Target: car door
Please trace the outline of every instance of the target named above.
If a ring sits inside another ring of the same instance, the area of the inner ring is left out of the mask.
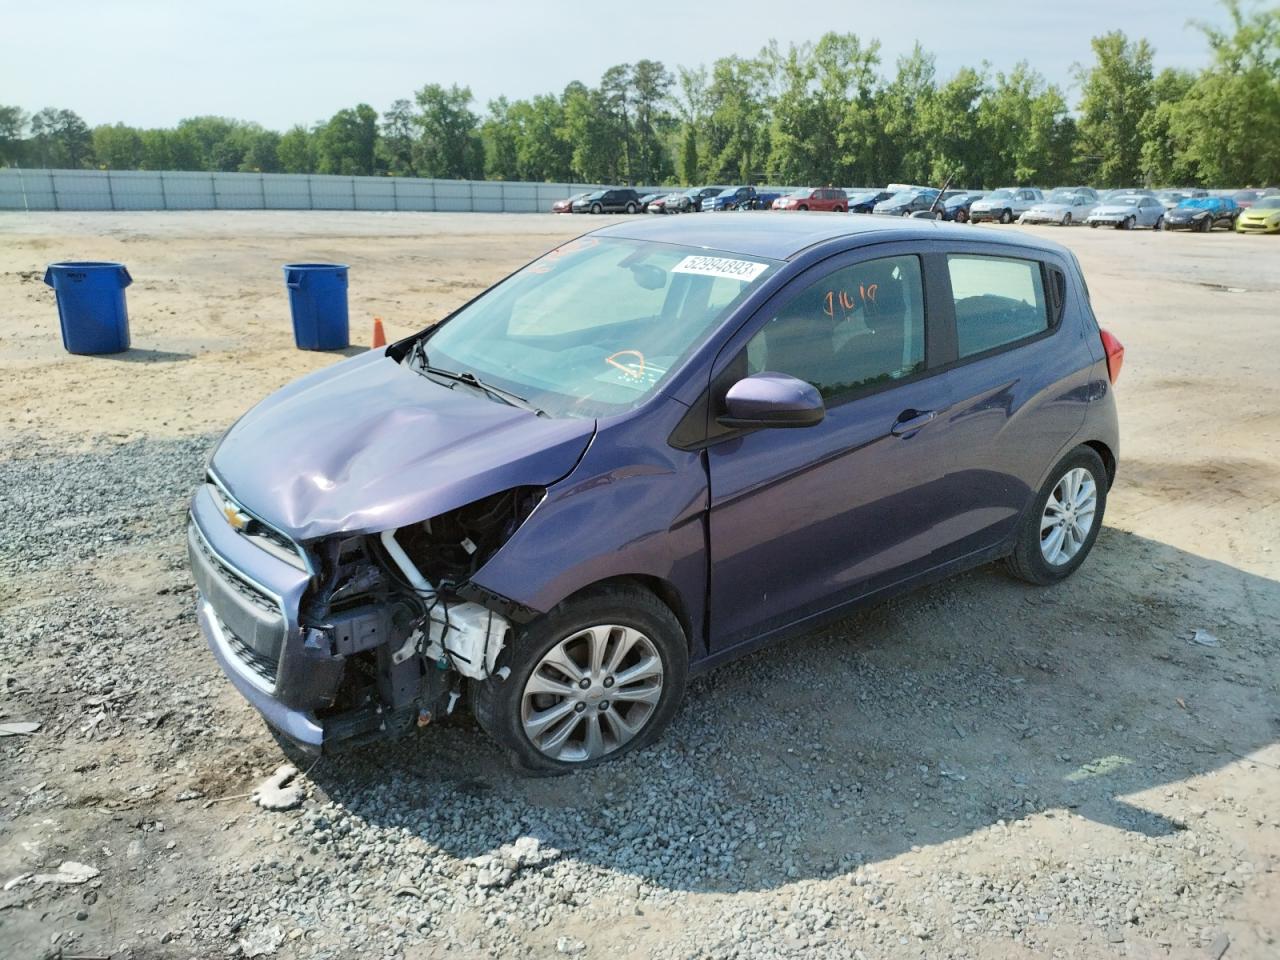
[[[944,562],[974,555],[1005,543],[1044,475],[1084,422],[1093,358],[1085,346],[1079,290],[1074,290],[1065,262],[1045,251],[983,244],[952,244],[941,260],[947,291],[935,315],[950,311],[951,359],[942,378],[949,386],[945,431],[949,460],[946,490],[950,509],[942,521],[948,533],[937,557]]]
[[[1145,197],[1139,202],[1140,221],[1143,226],[1154,227],[1156,223],[1163,215],[1164,210],[1163,205],[1159,200],[1149,197]]]
[[[925,361],[935,351],[933,327],[925,312],[924,260],[916,245],[886,244],[867,252],[847,253],[809,269],[768,302],[719,352],[713,377],[711,409],[737,379],[766,370],[791,374],[816,385],[828,405],[824,421],[808,428],[713,433],[708,450],[712,647],[723,650],[782,629],[929,568],[944,498],[938,494],[946,463],[945,383],[931,375]]]

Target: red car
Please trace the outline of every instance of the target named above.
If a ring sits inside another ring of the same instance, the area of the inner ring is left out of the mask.
[[[552,205],[551,212],[556,213],[572,213],[572,204],[576,201],[584,198],[589,194],[584,192],[556,202]]]
[[[834,212],[845,212],[848,208],[848,198],[843,189],[829,187],[812,189],[806,188],[786,195],[774,201],[772,209],[779,210],[802,211],[808,210]]]

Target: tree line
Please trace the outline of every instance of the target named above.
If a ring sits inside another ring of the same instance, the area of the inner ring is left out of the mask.
[[[429,84],[380,114],[367,103],[340,110],[326,121],[277,132],[255,123],[210,116],[186,118],[171,128],[138,128],[119,123],[91,128],[71,109],[46,108],[30,115],[17,106],[0,106],[0,163],[38,167],[272,172],[569,182],[656,183],[757,182],[860,185],[895,181],[993,186],[1012,183],[1255,185],[1280,183],[1280,7],[1261,9],[1226,0],[1227,29],[1196,22],[1209,51],[1203,70],[1154,69],[1154,48],[1117,30],[1092,39],[1092,60],[1074,69],[1079,98],[1072,109],[1063,90],[1023,61],[1004,73],[985,64],[939,79],[933,56],[918,45],[885,72],[879,41],[836,32],[784,49],[772,41],[753,57],[727,56],[708,66],[670,69],[654,59],[610,67],[594,87],[573,81],[563,91],[514,100],[499,96],[478,114],[468,86]]]

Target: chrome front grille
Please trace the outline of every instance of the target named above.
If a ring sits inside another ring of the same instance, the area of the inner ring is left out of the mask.
[[[312,573],[310,559],[304,548],[282,532],[254,515],[235,500],[214,474],[210,472],[206,479],[209,490],[220,512],[229,518],[233,513],[249,520],[243,528],[237,527],[236,532],[250,540],[257,546],[300,570]]]

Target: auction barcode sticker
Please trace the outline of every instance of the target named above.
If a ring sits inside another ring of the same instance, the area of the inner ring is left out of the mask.
[[[684,273],[728,278],[750,283],[768,268],[767,264],[750,261],[702,255],[692,255],[686,257],[672,269],[672,273]]]

